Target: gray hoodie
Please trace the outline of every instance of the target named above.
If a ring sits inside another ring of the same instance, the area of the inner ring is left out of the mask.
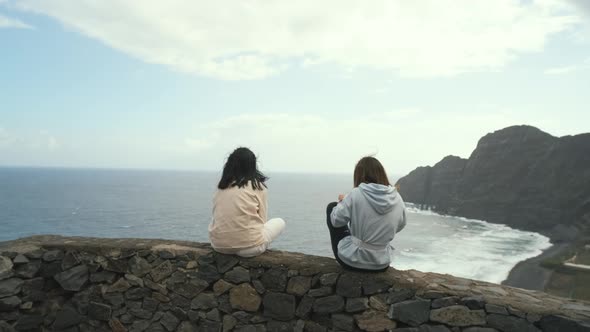
[[[349,226],[351,235],[342,239],[338,245],[338,256],[344,263],[357,268],[375,270],[382,269],[390,265],[393,249],[390,244],[396,233],[402,230],[406,224],[406,218],[405,205],[401,196],[392,186],[371,183],[369,184],[363,183],[349,193],[333,210],[331,214],[331,220],[334,227]]]

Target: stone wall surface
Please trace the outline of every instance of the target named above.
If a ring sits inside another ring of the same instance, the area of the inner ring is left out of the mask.
[[[0,331],[241,331],[378,331],[433,332],[553,331],[565,332],[590,331],[590,303],[559,298],[542,293],[439,274],[389,269],[382,273],[356,273],[341,269],[333,259],[279,251],[270,251],[258,257],[247,259],[214,253],[207,244],[179,241],[136,239],[110,239],[46,236],[34,237],[0,243]]]

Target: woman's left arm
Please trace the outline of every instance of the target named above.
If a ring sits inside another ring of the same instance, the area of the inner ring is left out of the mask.
[[[259,203],[258,212],[259,215],[263,221],[264,222],[268,221],[267,216],[267,209],[268,205],[267,200],[267,190],[264,186],[262,190],[256,190]]]

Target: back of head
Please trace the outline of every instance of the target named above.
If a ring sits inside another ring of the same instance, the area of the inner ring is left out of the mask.
[[[356,165],[354,172],[354,187],[358,187],[362,183],[373,183],[380,184],[388,186],[390,185],[387,175],[382,165],[376,158],[368,156],[360,159]]]
[[[245,147],[239,147],[230,154],[224,166],[221,180],[218,185],[218,189],[226,189],[233,186],[244,187],[250,180],[254,189],[262,190],[265,186],[264,182],[268,179],[257,168],[257,162],[255,154],[249,149]]]

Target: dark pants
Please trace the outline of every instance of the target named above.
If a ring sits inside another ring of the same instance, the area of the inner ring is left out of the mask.
[[[328,204],[326,214],[327,212],[327,224],[330,234],[332,248],[335,258],[340,265],[344,268],[349,270],[367,272],[382,272],[387,270],[387,268],[383,269],[375,270],[360,269],[348,265],[341,260],[338,255],[338,244],[343,238],[351,235],[350,230],[348,226],[338,227],[333,227],[330,216],[334,207],[339,203],[333,202]]]

